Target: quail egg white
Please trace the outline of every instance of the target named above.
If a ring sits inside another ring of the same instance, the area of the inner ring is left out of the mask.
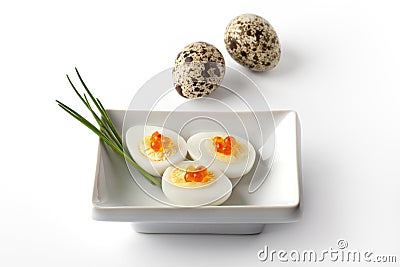
[[[220,171],[212,167],[208,168],[192,161],[184,161],[176,166],[167,168],[162,177],[162,190],[167,198],[175,205],[186,206],[220,205],[228,199],[232,191],[232,182]]]
[[[177,56],[172,73],[174,86],[178,93],[185,98],[199,98],[208,95],[218,87],[224,77],[225,71],[225,61],[223,56],[219,50],[214,46],[205,42],[194,42],[185,47]]]
[[[275,67],[278,63],[280,59],[281,51],[278,37],[275,31],[268,21],[261,17],[253,14],[244,14],[234,18],[228,25],[226,28],[224,38],[226,48],[231,57],[240,64],[252,70],[259,71],[267,71]]]
[[[150,174],[161,177],[165,170],[171,165],[179,163],[185,159],[187,152],[187,145],[184,139],[180,135],[173,131],[166,128],[147,125],[139,125],[129,128],[126,134],[126,141],[127,147],[134,161]]]
[[[203,133],[198,133],[192,136],[187,140],[188,152],[192,159],[201,163],[206,166],[210,166],[219,169],[229,178],[238,178],[248,173],[254,164],[256,155],[255,150],[251,143],[242,138],[235,136],[229,136],[225,133],[217,132],[201,132]]]

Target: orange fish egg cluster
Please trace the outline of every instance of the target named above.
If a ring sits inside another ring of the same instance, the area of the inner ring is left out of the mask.
[[[234,137],[230,136],[223,138],[219,136],[215,136],[213,139],[214,144],[216,148],[216,151],[225,155],[231,155],[233,148],[236,143],[236,139]]]
[[[203,166],[193,167],[195,166],[189,166],[188,168],[187,166],[186,172],[184,177],[186,182],[200,182],[205,183],[209,181],[209,174],[207,168]]]
[[[150,145],[153,150],[157,152],[162,152],[163,150],[163,142],[165,146],[167,141],[168,143],[169,139],[166,137],[165,137],[157,131],[153,133],[150,139]]]

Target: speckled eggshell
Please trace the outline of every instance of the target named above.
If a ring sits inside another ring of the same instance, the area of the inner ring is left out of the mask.
[[[185,98],[199,98],[208,95],[218,87],[222,80],[225,74],[225,61],[220,51],[214,46],[205,42],[194,42],[185,47],[177,56],[172,73],[174,86],[178,93]]]
[[[278,36],[268,21],[261,17],[253,14],[244,14],[234,18],[228,25],[225,32],[224,39],[227,50],[234,60],[240,64],[254,71],[267,71],[275,67],[279,61],[281,53]]]

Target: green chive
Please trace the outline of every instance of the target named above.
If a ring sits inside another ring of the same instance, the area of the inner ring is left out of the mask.
[[[77,68],[75,68],[76,73],[87,94],[99,113],[99,116],[93,109],[88,98],[84,92],[83,96],[79,93],[75,86],[67,74],[67,78],[74,91],[92,115],[99,127],[98,128],[70,107],[57,100],[56,101],[61,108],[93,132],[105,143],[110,147],[119,155],[130,163],[134,167],[150,182],[158,186],[161,186],[161,182],[146,171],[133,160],[129,154],[125,153],[123,146],[122,139],[104,107],[98,98],[95,98],[90,91],[83,80]]]

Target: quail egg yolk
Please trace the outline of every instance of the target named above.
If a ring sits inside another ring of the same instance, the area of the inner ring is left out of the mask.
[[[214,174],[210,171],[204,166],[201,165],[196,167],[196,166],[191,165],[186,168],[186,170],[179,168],[175,168],[172,172],[170,178],[172,183],[180,186],[187,187],[195,187],[200,186],[213,181],[215,178]]]
[[[227,136],[224,138],[223,138],[220,136],[216,136],[212,138],[214,144],[217,152],[228,156],[235,153],[237,149],[237,143],[235,138],[231,136]]]
[[[185,176],[184,177],[186,182],[201,182],[203,183],[208,182],[210,177],[209,177],[207,168],[203,166],[199,166],[195,168],[194,166],[189,166],[186,170]]]
[[[168,157],[175,153],[175,146],[171,139],[161,134],[157,131],[156,131],[150,136],[146,136],[143,141],[143,145],[144,145],[143,149],[141,149],[144,155],[148,158],[153,161],[163,161],[167,159],[167,157]]]

